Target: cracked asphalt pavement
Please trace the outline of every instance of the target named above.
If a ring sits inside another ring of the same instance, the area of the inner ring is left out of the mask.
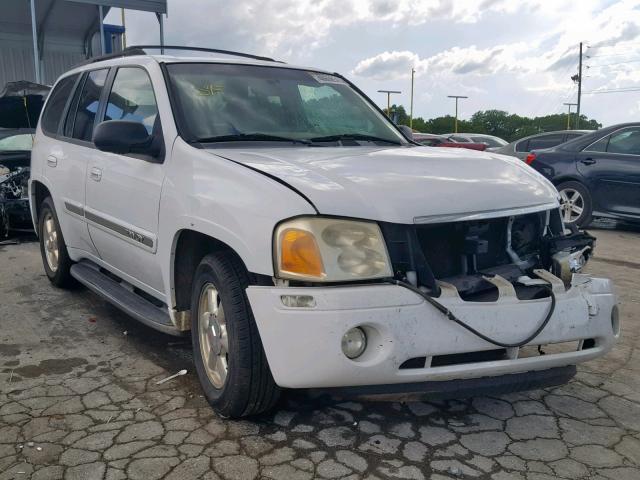
[[[369,401],[351,398],[337,398],[306,391],[287,392],[274,412],[252,420],[234,421],[218,418],[204,401],[194,373],[188,341],[166,336],[140,325],[86,290],[64,291],[53,288],[44,276],[37,243],[0,246],[0,480],[11,479],[224,479],[445,479],[472,478],[498,480],[594,479],[640,480],[640,234],[632,231],[593,230],[598,239],[596,256],[588,265],[588,272],[613,278],[620,294],[623,339],[609,356],[581,365],[577,377],[566,386],[520,393],[446,401]],[[155,382],[185,368],[189,373],[157,386]]]

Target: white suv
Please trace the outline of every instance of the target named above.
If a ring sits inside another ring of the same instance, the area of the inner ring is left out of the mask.
[[[198,57],[153,55],[136,48],[74,68],[59,79],[49,97],[37,129],[30,181],[31,212],[39,236],[45,271],[54,285],[63,287],[77,280],[148,326],[179,336],[191,330],[196,370],[209,403],[222,415],[237,417],[262,412],[275,404],[281,388],[341,387],[357,393],[427,392],[462,396],[481,391],[523,388],[568,381],[577,363],[607,353],[619,335],[616,300],[610,281],[577,273],[591,253],[594,239],[586,233],[565,231],[558,210],[558,193],[547,180],[515,158],[460,149],[425,148],[416,144],[351,83],[338,74],[291,66],[260,57],[213,50]]]

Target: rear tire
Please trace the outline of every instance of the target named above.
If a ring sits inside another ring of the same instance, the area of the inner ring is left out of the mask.
[[[586,227],[592,221],[592,198],[590,193],[586,186],[579,182],[575,181],[569,181],[561,183],[556,187],[561,196],[561,213],[565,224],[574,224],[580,227]]]
[[[237,418],[261,413],[273,408],[279,397],[280,391],[271,374],[253,315],[245,291],[249,283],[247,271],[238,257],[232,252],[221,252],[205,256],[198,266],[194,278],[191,303],[192,321],[191,328],[195,367],[206,398],[217,413],[224,417]]]
[[[43,200],[39,211],[38,226],[38,234],[41,254],[46,275],[52,284],[60,288],[70,288],[76,285],[75,279],[70,274],[70,269],[73,263],[69,256],[52,199],[48,197]]]

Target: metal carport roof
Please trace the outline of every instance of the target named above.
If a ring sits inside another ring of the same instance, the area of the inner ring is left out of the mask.
[[[102,21],[111,7],[148,11],[156,14],[160,23],[161,39],[162,44],[162,15],[167,13],[167,0],[1,0],[0,5],[0,49],[3,53],[0,57],[0,89],[7,81],[30,80],[39,83],[53,83],[58,76],[72,65],[92,56],[102,53],[103,41],[94,42],[97,33],[102,31]],[[103,39],[105,35],[99,35],[98,39]]]

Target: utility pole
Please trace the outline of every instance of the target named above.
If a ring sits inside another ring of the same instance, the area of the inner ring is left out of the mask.
[[[125,9],[121,7],[121,20],[122,26],[124,30],[122,36],[122,46],[123,50],[126,49],[126,34],[125,15]]]
[[[584,43],[580,42],[579,47],[579,58],[578,81],[578,89],[577,104],[577,108],[575,126],[576,129],[579,129],[580,116],[581,104],[581,97],[582,75],[582,70],[583,48],[583,44]]]
[[[455,100],[455,118],[454,133],[458,133],[458,100],[461,99],[465,99],[469,96],[451,95],[446,96],[449,98],[454,98]]]
[[[391,120],[390,107],[390,98],[391,94],[401,94],[401,91],[387,90],[378,90],[379,93],[386,93],[387,95],[387,115]]]
[[[570,130],[570,120],[571,108],[572,106],[576,106],[579,104],[575,103],[564,103],[562,104],[568,106],[567,123],[567,130]]]
[[[409,126],[412,130],[413,112],[413,107],[414,87],[414,82],[415,68],[412,68],[411,73],[411,86],[410,107],[410,124]]]

